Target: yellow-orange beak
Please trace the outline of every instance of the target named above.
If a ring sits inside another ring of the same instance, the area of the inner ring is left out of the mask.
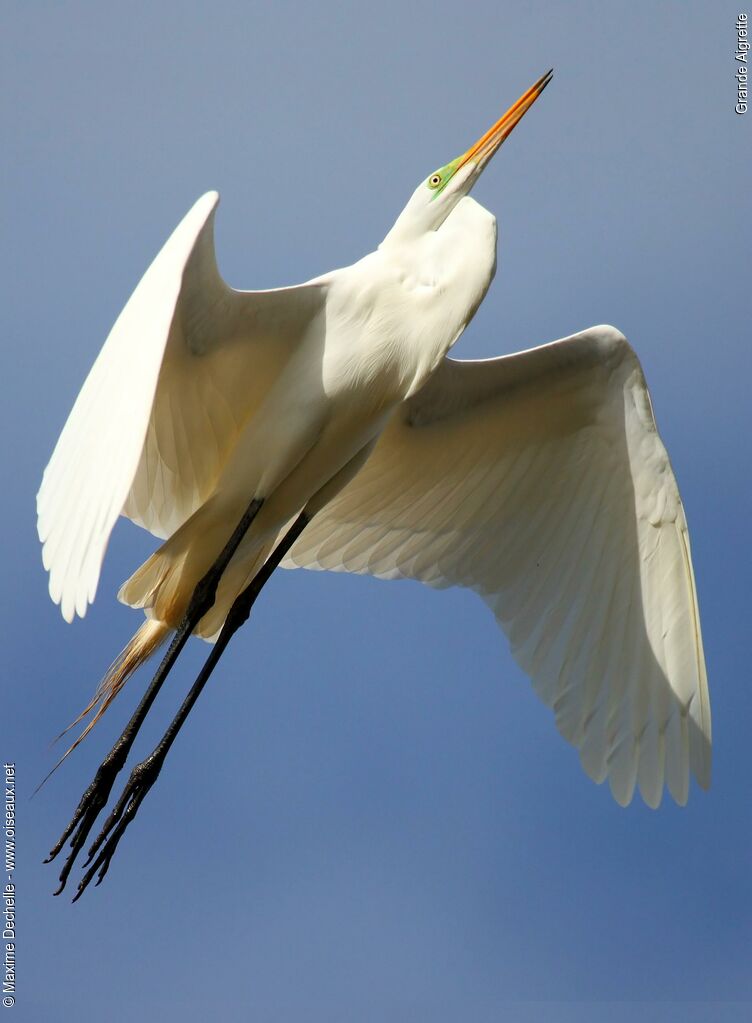
[[[551,69],[523,94],[513,106],[461,157],[457,169],[470,161],[474,161],[478,166],[478,171],[482,168],[499,148],[515,126],[540,95],[550,81],[553,75],[553,69]]]

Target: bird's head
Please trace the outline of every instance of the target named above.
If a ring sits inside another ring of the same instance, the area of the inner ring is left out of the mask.
[[[551,80],[553,73],[552,68],[526,91],[504,115],[463,154],[444,166],[432,172],[417,188],[384,241],[386,243],[407,240],[438,229],[444,222],[461,198],[469,193],[485,167],[514,128]]]

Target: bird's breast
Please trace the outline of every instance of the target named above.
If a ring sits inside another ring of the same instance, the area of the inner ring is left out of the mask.
[[[325,390],[331,397],[345,393],[351,400],[356,393],[366,403],[381,407],[402,401],[418,391],[440,363],[474,315],[487,290],[495,271],[496,243],[495,219],[470,199],[473,207],[464,209],[457,221],[457,208],[438,231],[431,232],[402,249],[381,248],[337,276],[327,303],[326,341],[323,372]]]

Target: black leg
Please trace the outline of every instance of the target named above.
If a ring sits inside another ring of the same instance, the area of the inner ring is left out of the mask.
[[[120,798],[107,819],[101,832],[92,845],[85,865],[88,869],[81,880],[73,902],[78,899],[98,872],[97,885],[103,880],[122,835],[135,816],[144,798],[158,777],[168,751],[233,635],[248,618],[253,604],[264,585],[310,520],[305,514],[301,513],[251,582],[234,602],[213,648],[187,696],[159,744],[147,758],[135,766]]]
[[[74,862],[85,842],[94,822],[107,801],[116,777],[124,765],[133,742],[156,696],[193,630],[203,616],[213,605],[219,580],[262,505],[264,499],[253,499],[215,563],[196,586],[185,615],[147,690],[123,732],[98,769],[93,781],[85,791],[71,820],[45,862],[50,862],[57,856],[70,836],[71,851],[66,859],[59,878],[60,884],[54,895],[58,894],[63,890]]]

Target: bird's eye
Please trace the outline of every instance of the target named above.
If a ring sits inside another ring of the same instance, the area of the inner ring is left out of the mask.
[[[428,183],[429,187],[435,189],[440,185],[442,179],[440,174],[436,173],[429,178]]]

